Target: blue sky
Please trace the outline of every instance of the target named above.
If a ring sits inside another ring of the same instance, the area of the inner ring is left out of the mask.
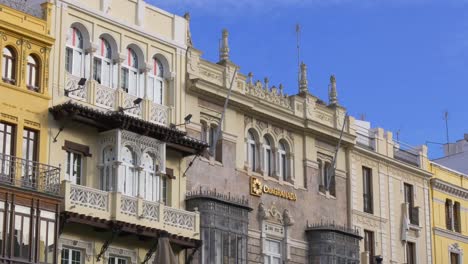
[[[148,2],[181,16],[186,10],[191,13],[191,30],[195,47],[204,52],[203,58],[213,61],[218,61],[218,43],[223,27],[230,31],[231,60],[240,66],[243,73],[253,72],[255,80],[269,77],[271,86],[282,83],[289,94],[297,92],[297,63],[295,23],[301,24],[301,58],[308,66],[309,92],[326,100],[330,73],[336,75],[340,103],[346,107],[351,115],[358,117],[364,114],[367,120],[378,126],[394,132],[400,130],[400,140],[413,145],[425,144],[425,140],[445,142],[444,110],[449,112],[449,134],[451,141],[462,138],[464,132],[468,132],[468,69],[468,0],[249,0],[149,0]],[[431,159],[442,155],[440,146],[429,145]]]

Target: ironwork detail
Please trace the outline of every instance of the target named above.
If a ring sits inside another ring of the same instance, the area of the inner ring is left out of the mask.
[[[110,239],[106,240],[102,246],[100,251],[98,255],[97,256],[97,261],[99,262],[101,258],[107,250],[114,240],[120,233],[122,229],[121,225],[113,224],[111,230],[112,233]]]

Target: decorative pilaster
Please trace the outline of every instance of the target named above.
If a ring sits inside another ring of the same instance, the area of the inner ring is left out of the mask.
[[[222,39],[220,47],[219,54],[220,62],[224,62],[229,61],[229,53],[230,51],[228,41],[228,31],[227,29],[223,29],[222,34]]]
[[[336,84],[336,80],[335,75],[331,75],[330,77],[329,92],[329,104],[332,105],[337,105],[338,103],[337,93]]]
[[[307,71],[307,65],[302,62],[300,66],[301,69],[299,87],[299,94],[303,95],[308,93],[308,88]]]

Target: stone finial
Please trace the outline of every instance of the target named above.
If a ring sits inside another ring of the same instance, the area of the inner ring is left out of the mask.
[[[264,80],[264,89],[268,91],[269,89],[269,81],[268,77],[265,77]]]
[[[249,84],[253,84],[253,74],[254,73],[250,72],[248,74],[248,80]]]
[[[329,93],[329,104],[335,105],[338,104],[337,92],[336,85],[336,79],[334,75],[332,75],[330,76]]]
[[[308,93],[308,87],[307,72],[307,68],[306,64],[302,62],[300,66],[301,73],[300,74],[299,91],[301,94],[304,93]]]
[[[222,34],[222,39],[219,52],[220,61],[229,61],[229,53],[230,51],[228,41],[228,31],[227,29],[223,29]]]
[[[281,96],[285,95],[284,94],[284,89],[283,84],[280,83],[279,86],[279,91]]]
[[[191,38],[190,21],[190,13],[188,12],[186,12],[183,17],[186,19],[187,23],[187,34],[186,32],[187,43],[189,46],[193,46],[192,37]]]

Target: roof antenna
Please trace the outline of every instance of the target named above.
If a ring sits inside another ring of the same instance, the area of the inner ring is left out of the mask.
[[[300,74],[301,70],[300,63],[300,39],[301,27],[299,23],[297,23],[296,25],[295,32],[296,30],[296,35],[297,53],[297,62],[298,76],[297,74],[298,80],[298,85],[300,82]]]
[[[448,150],[447,148],[447,152],[450,156],[450,154],[449,134],[448,121],[449,114],[447,110],[444,113],[444,117],[443,119],[445,120],[446,130],[446,138],[447,146]]]

